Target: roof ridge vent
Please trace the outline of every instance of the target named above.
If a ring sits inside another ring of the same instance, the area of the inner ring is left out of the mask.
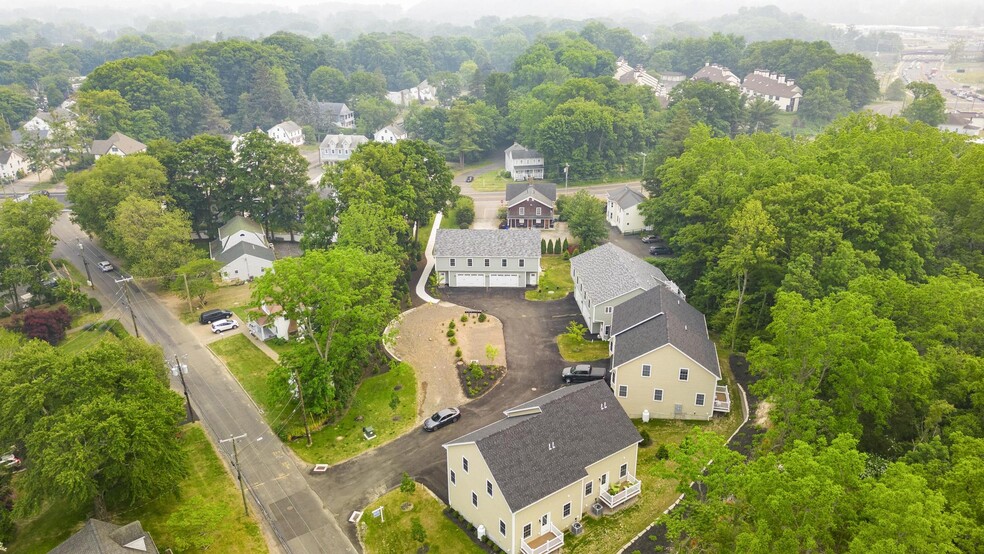
[[[555,449],[555,442],[552,441],[548,443],[548,451],[551,451]]]

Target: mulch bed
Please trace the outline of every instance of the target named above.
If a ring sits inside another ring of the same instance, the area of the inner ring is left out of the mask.
[[[456,367],[456,373],[465,395],[470,399],[477,398],[481,396],[493,388],[504,374],[503,366],[477,365],[480,371],[475,371],[473,366],[466,364],[463,360],[458,360]],[[482,375],[476,378],[476,374]]]

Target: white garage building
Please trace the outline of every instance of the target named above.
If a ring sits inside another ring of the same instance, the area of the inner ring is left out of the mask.
[[[437,231],[434,247],[435,267],[439,284],[454,287],[517,287],[536,286],[540,269],[540,231],[520,229],[509,230],[441,229]]]

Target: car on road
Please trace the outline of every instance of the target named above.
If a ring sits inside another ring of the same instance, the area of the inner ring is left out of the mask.
[[[657,242],[661,238],[657,235],[645,235],[640,239],[644,243],[652,243]]]
[[[235,329],[239,327],[238,323],[231,319],[222,319],[217,321],[216,321],[211,324],[211,329],[213,333],[218,334],[228,330]]]
[[[562,372],[562,378],[565,383],[578,383],[604,379],[608,370],[604,367],[596,367],[585,364],[579,364],[571,367],[564,368]]]
[[[470,183],[474,181],[474,176],[468,175],[465,180],[466,183]]]
[[[96,264],[100,270],[104,272],[109,272],[114,270],[114,266],[110,262],[106,261],[101,261]]]
[[[672,255],[672,250],[668,246],[660,245],[656,245],[649,248],[649,253],[652,255],[661,256],[665,256]]]
[[[207,324],[221,320],[231,318],[233,314],[229,311],[221,309],[212,309],[201,313],[199,317],[200,324]]]
[[[424,422],[423,429],[424,431],[431,432],[457,421],[460,419],[460,409],[452,407],[440,410],[434,414]]]

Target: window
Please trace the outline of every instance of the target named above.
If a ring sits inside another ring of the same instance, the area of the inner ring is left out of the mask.
[[[651,375],[651,365],[649,364],[643,364],[642,367],[642,376],[645,377],[650,377]]]
[[[506,525],[504,521],[500,519],[499,522],[499,531],[502,536],[505,537],[506,533]]]
[[[612,314],[613,312],[613,306],[608,306],[606,307],[605,308],[605,313],[608,314]]]
[[[472,490],[471,497],[473,506],[478,507],[478,498],[477,494],[473,491]]]
[[[542,208],[540,207],[536,207],[535,211],[535,215],[539,216],[542,215]]]
[[[486,487],[488,495],[491,497],[493,496],[493,486],[491,482],[487,480],[487,487]]]
[[[469,258],[466,263],[467,267],[472,267],[473,265],[473,260]]]
[[[609,474],[605,473],[601,475],[600,479],[600,483],[603,488],[607,484],[608,476],[608,475]]]
[[[620,467],[619,473],[620,479],[626,477],[627,475],[627,464],[622,464]]]
[[[525,215],[525,208],[523,207],[519,207],[519,211],[518,214],[521,215]]]
[[[520,268],[524,268],[525,266],[525,261],[524,259],[520,259],[519,262],[519,266]]]
[[[468,466],[469,466],[467,458],[462,457],[462,469],[466,472],[470,471]]]
[[[455,470],[450,470],[450,480],[452,484],[456,484],[456,475],[454,471]]]
[[[696,399],[695,404],[698,406],[704,406],[705,402],[705,394],[703,393],[697,393],[696,395]]]
[[[490,259],[484,259],[484,267],[490,267]]]
[[[679,380],[682,381],[687,381],[689,376],[689,369],[685,368],[681,368],[679,374]]]
[[[569,502],[563,506],[563,517],[566,518],[570,516],[571,510],[571,503]]]
[[[654,392],[653,400],[657,402],[662,402],[663,400],[663,389],[655,389]]]
[[[449,261],[450,268],[451,267],[455,267],[456,263],[456,260],[453,258],[452,257]]]
[[[593,481],[590,481],[585,484],[585,496],[588,496],[592,494],[593,490]]]
[[[619,385],[618,394],[619,397],[627,397],[627,386],[625,385]]]
[[[543,515],[540,520],[541,526],[545,526],[548,524],[549,520],[549,513]]]
[[[523,527],[523,538],[525,539],[530,537],[532,533],[532,525],[529,523]]]
[[[507,261],[506,259],[502,259],[501,262],[501,267],[507,267]]]

